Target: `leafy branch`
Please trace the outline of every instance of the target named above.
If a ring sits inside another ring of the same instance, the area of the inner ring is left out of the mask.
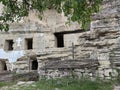
[[[0,30],[3,30],[8,31],[9,29],[9,23],[14,22],[17,20],[19,21],[22,17],[28,16],[30,10],[34,10],[33,9],[39,12],[39,15],[42,19],[42,14],[45,10],[49,9],[53,9],[57,10],[58,13],[64,12],[64,15],[68,17],[68,20],[74,21],[75,23],[75,21],[82,25],[82,28],[86,29],[91,21],[91,18],[93,13],[97,13],[98,12],[101,5],[102,0],[0,0],[0,4],[1,2],[4,6],[4,9],[1,16],[0,17]]]

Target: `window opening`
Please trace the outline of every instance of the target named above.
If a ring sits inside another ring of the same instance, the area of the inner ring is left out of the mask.
[[[64,47],[64,35],[62,34],[55,34],[56,40],[56,46],[59,47]]]
[[[10,51],[13,50],[13,42],[14,44],[13,40],[6,40],[5,45],[6,43],[5,49]]]

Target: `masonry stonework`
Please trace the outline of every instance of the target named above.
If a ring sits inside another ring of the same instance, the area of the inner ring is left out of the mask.
[[[105,77],[109,78],[109,74],[115,72],[112,67],[119,68],[120,62],[119,60],[120,56],[120,4],[119,0],[103,0],[102,7],[102,9],[97,13],[93,15],[93,19],[90,25],[90,29],[86,31],[81,29],[80,25],[75,22],[70,22],[70,26],[66,24],[67,20],[67,19],[63,14],[59,14],[54,10],[48,10],[44,12],[42,21],[41,21],[37,18],[36,13],[32,13],[35,11],[31,11],[28,17],[23,18],[19,23],[14,23],[10,24],[10,30],[7,32],[1,32],[0,35],[1,40],[0,45],[0,58],[6,59],[10,60],[9,61],[12,65],[12,70],[23,71],[32,70],[33,65],[34,66],[32,62],[36,60],[38,64],[38,68],[37,69],[40,74],[41,75],[44,70],[47,70],[47,74],[56,75],[50,73],[55,73],[58,72],[57,75],[60,76],[59,73],[66,73],[64,72],[59,71],[59,69],[55,69],[55,72],[53,68],[52,67],[52,72],[50,68],[53,64],[54,67],[54,63],[49,65],[49,61],[50,62],[58,60],[64,61],[67,60],[73,60],[73,56],[74,56],[74,62],[76,62],[75,60],[78,60],[85,63],[85,66],[90,66],[91,62],[98,61],[98,63],[95,69],[95,73],[94,73],[88,68],[81,69],[80,70],[79,65],[75,64],[75,66],[77,66],[72,69],[76,72],[80,71],[78,76],[82,73],[81,71],[87,72],[88,71],[89,76],[93,76],[97,75],[101,77]],[[9,41],[12,40],[14,44],[10,43],[10,42],[6,44],[6,41]],[[33,48],[30,49],[26,48],[28,44]],[[45,66],[50,66],[45,69],[41,69]],[[11,50],[5,48],[9,48],[12,47],[14,48]],[[63,69],[61,70],[66,70],[66,68],[60,68],[60,70]],[[32,41],[25,41],[29,39],[32,39]],[[69,66],[69,61],[68,61],[67,65]]]

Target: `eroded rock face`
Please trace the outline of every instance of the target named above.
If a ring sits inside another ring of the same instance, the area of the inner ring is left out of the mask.
[[[79,30],[77,30],[82,28],[77,24],[72,22],[71,21],[71,25],[69,26],[65,24],[66,20],[66,16],[65,18],[62,14],[58,14],[53,10],[49,10],[45,12],[44,13],[44,17],[42,21],[41,21],[37,18],[35,14],[31,13],[30,13],[29,17],[27,17],[22,21],[19,23],[14,23],[10,25],[10,31],[6,33],[7,32],[1,32],[0,38],[2,38],[0,44],[1,51],[12,61],[16,60],[17,62],[14,63],[14,67],[12,68],[19,68],[19,67],[24,70],[28,70],[29,65],[28,58],[25,56],[34,54],[38,64],[38,66],[37,70],[39,71],[41,67],[45,66],[47,61],[51,61],[51,57],[52,59],[61,60],[70,60],[74,58],[74,59],[79,60],[96,60],[98,61],[100,65],[98,71],[100,72],[98,72],[101,77],[105,77],[104,76],[108,77],[108,74],[112,72],[111,69],[111,62],[113,66],[117,61],[118,63],[120,54],[119,55],[120,41],[120,4],[119,0],[103,0],[102,7],[101,11],[96,14],[93,15],[93,19],[90,26],[90,30],[89,31],[85,31]],[[8,45],[10,48],[12,44],[13,49],[9,51]],[[1,53],[0,57],[1,57],[5,58]],[[25,57],[21,60],[20,57]],[[12,41],[15,43],[8,43]],[[106,69],[106,72],[102,71]],[[74,44],[72,47],[72,43]]]
[[[91,22],[91,26],[90,31],[78,33],[74,35],[77,36],[77,43],[75,43],[75,52],[74,54],[76,59],[80,60],[81,59],[91,58],[94,59],[98,59],[99,63],[101,64],[100,68],[106,68],[110,68],[110,61],[111,57],[109,55],[113,49],[119,47],[119,39],[120,21],[119,16],[120,12],[119,11],[119,4],[120,6],[119,0],[107,1],[109,0],[104,0],[103,3],[103,9],[98,13],[93,16],[93,21]],[[39,62],[39,67],[44,66],[44,61],[42,63],[42,59],[43,60],[49,60],[49,58],[59,58],[64,60],[65,59],[72,59],[72,48],[70,44],[71,43],[67,42],[65,47],[60,49],[51,47],[53,48],[45,47],[49,49],[44,49],[41,51],[36,54],[38,54],[37,58]],[[50,18],[51,15],[53,15],[53,13],[51,13],[48,18],[43,19],[46,20],[46,25],[47,23],[49,27],[52,26],[52,29],[55,25],[56,27],[56,22],[57,22],[54,17],[54,19]],[[45,39],[41,40],[49,43],[52,41],[55,41],[54,38],[50,37],[50,33],[49,35],[46,34],[45,36],[44,34],[40,36],[43,36],[44,35],[44,38]],[[57,27],[57,32],[62,32],[65,27],[61,28],[61,26],[59,27]],[[68,34],[69,37],[66,41],[73,40],[71,41],[69,42],[74,42],[74,40],[71,39],[74,38],[69,35],[71,34]],[[47,41],[46,41],[45,37],[50,38],[51,38],[51,41]],[[46,46],[47,43],[43,44]],[[47,14],[44,15],[47,17]],[[64,38],[66,35],[65,33]],[[54,15],[56,15],[55,12]],[[49,21],[53,21],[51,22]],[[103,69],[99,69],[101,70]],[[109,69],[108,71],[110,71]],[[65,48],[66,47],[68,48]]]

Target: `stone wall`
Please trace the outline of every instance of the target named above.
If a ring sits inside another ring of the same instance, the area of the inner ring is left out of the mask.
[[[98,69],[98,76],[102,77],[102,78],[106,77],[107,78],[111,78],[109,77],[111,73],[114,73],[114,75],[117,75],[113,68],[119,68],[119,60],[120,52],[119,54],[120,42],[120,23],[120,4],[119,0],[111,0],[113,1],[107,0],[103,0],[102,6],[102,10],[93,16],[93,21],[91,22],[90,31],[82,32],[77,34],[77,36],[80,38],[76,39],[79,41],[76,43],[74,41],[75,45],[75,51],[74,56],[75,54],[75,59],[79,60],[90,59],[97,59],[100,65]],[[68,60],[69,58],[69,54],[67,58]],[[67,41],[71,40],[73,39],[70,39]],[[70,37],[69,35],[68,37]],[[62,56],[61,57],[62,59]]]
[[[120,55],[119,52],[119,48],[120,42],[119,40],[120,36],[119,32],[120,34],[120,11],[120,4],[119,0],[111,0],[113,1],[107,0],[103,0],[102,10],[98,13],[93,16],[93,21],[91,23],[91,31],[86,32],[81,34],[80,38],[79,36],[80,43],[76,50],[79,53],[76,53],[76,58],[83,58],[83,55],[78,55],[81,53],[85,55],[84,57],[88,55],[91,58],[97,58],[100,64],[99,71],[101,74],[101,72],[106,74],[108,75],[99,74],[104,76],[101,77],[108,76],[110,75],[107,73],[111,73],[112,72],[111,68],[115,66],[114,63],[118,63],[119,61],[119,59],[118,59]],[[120,65],[116,66],[119,67],[119,66]],[[106,72],[103,71],[105,70]]]
[[[32,55],[36,55],[36,57],[38,64],[38,70],[39,72],[40,68],[44,66],[46,62],[51,62],[51,58],[59,58],[55,60],[69,60],[73,59],[73,53],[74,55],[74,59],[79,60],[86,60],[91,62],[93,62],[89,60],[98,60],[98,61],[100,65],[98,69],[99,72],[101,77],[107,76],[112,72],[111,67],[112,63],[110,62],[115,63],[114,61],[119,61],[119,56],[120,56],[119,52],[120,38],[120,4],[119,0],[103,0],[102,7],[101,11],[93,15],[93,19],[90,26],[90,30],[88,31],[82,31],[80,25],[79,25],[75,22],[76,23],[71,22],[70,24],[72,24],[70,26],[66,24],[67,19],[62,15],[64,14],[59,14],[54,10],[48,10],[44,12],[43,16],[44,16],[42,21],[39,20],[34,13],[30,12],[30,15],[22,20],[18,23],[14,23],[10,24],[10,30],[7,32],[1,32],[0,34],[0,38],[2,38],[0,44],[0,58],[10,59],[8,60],[13,63],[14,61],[14,67],[12,68],[17,69],[20,65],[20,69],[24,68],[28,69],[29,65],[28,64],[28,58],[19,61],[19,58],[26,56],[30,57]],[[64,46],[62,47],[57,47],[56,41],[57,42],[56,34],[61,34],[64,36],[61,38],[65,39],[63,40]],[[9,51],[10,50],[5,50],[5,41],[8,40],[13,40],[13,50]],[[26,42],[25,40],[30,38],[34,39],[33,40],[32,49],[28,50],[26,48]],[[74,43],[74,47],[73,46],[72,48],[72,43]],[[115,54],[113,54],[117,52],[119,53]],[[118,55],[118,57],[116,56],[114,55]],[[106,72],[103,71],[105,70]]]
[[[29,17],[26,17],[18,23],[11,23],[10,26],[10,30],[7,32],[3,32],[5,31],[0,32],[0,38],[2,38],[0,44],[0,58],[9,59],[9,61],[13,63],[14,62],[19,58],[26,55],[30,53],[35,54],[40,52],[41,54],[48,53],[48,50],[50,53],[52,49],[56,49],[57,52],[56,41],[55,33],[57,32],[72,31],[76,30],[81,27],[79,25],[72,22],[71,21],[71,25],[69,26],[65,24],[66,22],[66,18],[61,14],[56,14],[58,13],[54,10],[48,10],[44,13],[44,17],[42,21],[41,21],[36,17],[34,16],[37,14],[32,13],[32,10],[30,13]],[[33,46],[31,50],[27,50],[26,47],[26,39],[28,39],[31,38],[33,39],[32,46]],[[71,46],[71,42],[68,42],[69,38],[73,39],[72,38],[65,35],[63,38],[65,39],[65,43],[64,48]],[[13,44],[12,45],[13,50],[8,50],[5,48],[8,48],[8,45],[6,45],[6,41],[10,41],[8,40],[12,40]],[[77,37],[79,36],[73,35],[76,40],[74,41],[77,42]],[[54,14],[54,19],[53,17]],[[59,19],[60,18],[62,19]]]
[[[60,70],[56,70],[52,69],[52,70],[49,69],[45,71],[40,71],[39,74],[40,74],[40,78],[47,77],[45,78],[50,79],[55,78],[53,79],[58,78],[64,78],[62,77],[66,78],[65,77],[77,78],[75,77],[79,78],[86,77],[91,78],[99,76],[97,75],[97,71],[94,72],[94,73],[90,70],[92,69],[88,69],[84,70],[86,69],[82,69],[68,70],[64,69]],[[46,72],[48,73],[45,73]]]

